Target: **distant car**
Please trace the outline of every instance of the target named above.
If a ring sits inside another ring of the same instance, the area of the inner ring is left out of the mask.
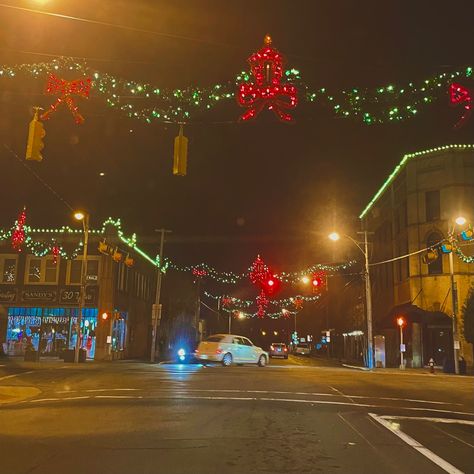
[[[307,343],[301,343],[297,344],[295,352],[297,354],[305,355],[309,355],[311,351],[310,349],[310,345]]]
[[[228,367],[234,363],[239,364],[251,363],[263,367],[269,362],[269,354],[261,348],[254,345],[250,340],[243,336],[224,334],[217,334],[208,337],[206,340],[201,342],[195,352],[195,357],[202,362],[219,362]]]
[[[272,343],[270,347],[269,354],[270,358],[275,357],[282,357],[286,359],[288,359],[288,348],[286,344],[284,343]]]

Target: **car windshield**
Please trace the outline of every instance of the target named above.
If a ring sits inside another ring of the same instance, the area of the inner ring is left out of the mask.
[[[222,336],[210,336],[204,341],[207,342],[220,342],[225,338]]]

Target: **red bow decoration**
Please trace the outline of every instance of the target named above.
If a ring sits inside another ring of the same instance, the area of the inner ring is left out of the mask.
[[[272,41],[268,34],[264,40],[265,43],[262,49],[252,55],[248,60],[252,73],[255,78],[255,83],[246,83],[240,84],[237,98],[240,105],[249,109],[241,115],[240,120],[246,121],[254,118],[264,109],[272,110],[281,121],[289,122],[293,121],[293,117],[282,109],[292,109],[296,107],[297,103],[297,90],[295,86],[291,84],[282,84],[283,68],[284,58],[278,51],[270,46]]]
[[[293,299],[293,303],[294,305],[296,310],[301,310],[303,307],[303,299],[300,297],[296,297]]]
[[[45,93],[52,95],[59,95],[55,103],[50,106],[50,108],[41,115],[41,120],[47,120],[54,111],[64,102],[70,110],[77,125],[84,122],[84,117],[78,112],[78,108],[72,96],[74,95],[85,98],[88,98],[92,84],[91,78],[81,79],[71,81],[67,81],[59,78],[52,73],[49,77]]]
[[[58,260],[58,257],[60,253],[60,249],[59,246],[55,245],[52,247],[53,263],[55,265],[56,265]]]
[[[17,251],[21,253],[23,243],[25,242],[25,233],[26,213],[26,209],[25,207],[18,217],[16,224],[11,236],[12,248]]]
[[[192,269],[192,272],[193,276],[200,278],[201,278],[207,275],[207,271],[205,269],[197,267],[196,267]]]
[[[472,99],[471,92],[465,87],[458,83],[452,83],[449,89],[450,99],[451,105],[465,104],[464,107],[465,111],[458,122],[454,126],[454,128],[457,128],[464,124],[465,120],[468,119],[472,112]]]

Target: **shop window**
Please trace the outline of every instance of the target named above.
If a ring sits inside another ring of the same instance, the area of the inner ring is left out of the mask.
[[[437,220],[440,218],[440,190],[434,191],[429,191],[425,193],[425,201],[426,221],[429,222]]]
[[[55,264],[53,257],[48,257],[38,258],[31,255],[27,257],[26,268],[25,283],[32,284],[57,284],[58,280],[58,275],[59,265],[57,261]]]
[[[17,268],[17,257],[12,255],[4,255],[0,257],[0,265],[1,283],[8,284],[13,284],[16,282]]]
[[[442,255],[440,252],[437,259],[429,264],[428,265],[428,274],[430,275],[443,274],[443,266]],[[427,241],[427,247],[432,247],[439,243],[442,239],[442,235],[437,232],[433,232],[428,236]]]
[[[75,284],[79,285],[81,281],[82,263],[82,258],[77,258],[74,260],[70,260],[68,263],[67,280],[67,284],[75,285]],[[98,282],[99,266],[99,259],[94,257],[88,257],[87,262],[87,284],[94,284]]]

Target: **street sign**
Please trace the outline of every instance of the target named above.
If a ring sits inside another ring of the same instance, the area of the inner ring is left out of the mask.
[[[405,344],[400,344],[400,352],[406,352],[406,348]]]

